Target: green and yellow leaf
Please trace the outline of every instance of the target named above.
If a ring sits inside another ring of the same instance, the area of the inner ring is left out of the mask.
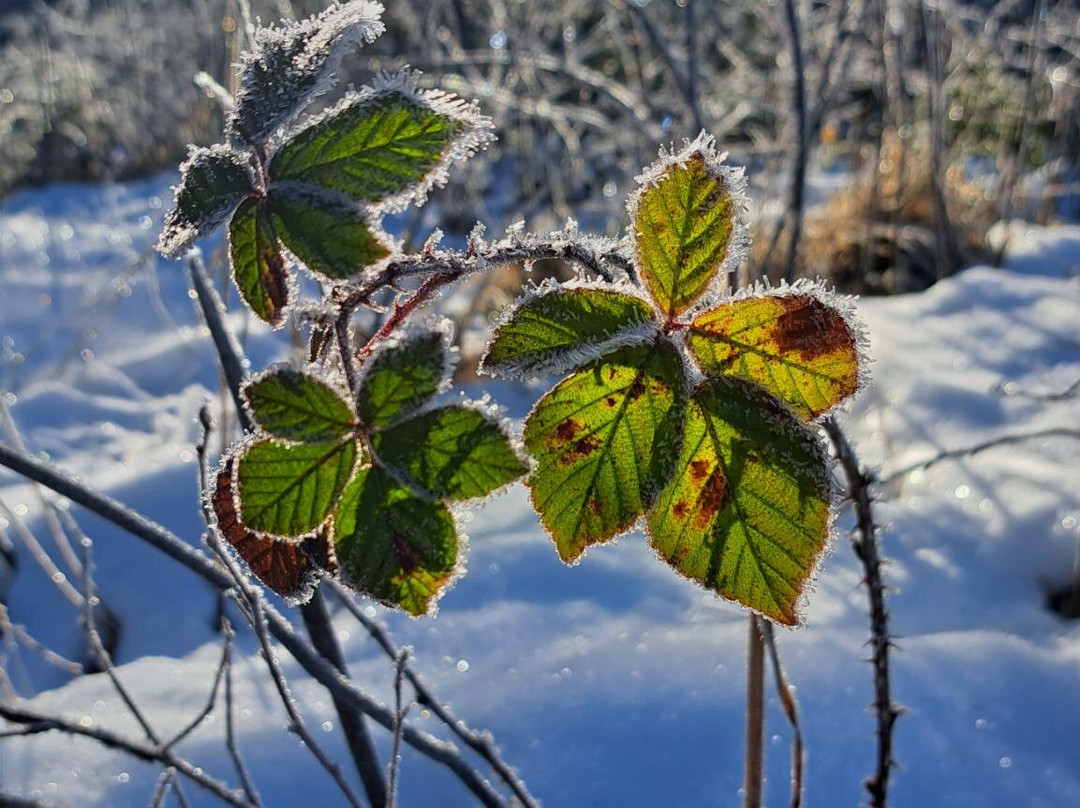
[[[372,231],[363,211],[352,205],[317,192],[309,192],[297,187],[272,187],[268,196],[270,216],[278,236],[293,254],[309,269],[331,279],[339,280],[351,277],[389,254],[389,249]]]
[[[706,374],[736,376],[753,381],[790,406],[797,415],[809,419],[820,416],[854,393],[859,385],[859,356],[856,336],[842,313],[811,293],[797,292],[739,299],[707,311],[695,318],[690,326],[688,345]]]
[[[357,398],[358,412],[362,422],[371,428],[381,427],[420,408],[437,393],[445,378],[449,368],[449,354],[444,335],[435,330],[408,335],[402,342],[384,347],[371,358],[360,384]]]
[[[687,412],[684,440],[674,477],[658,498],[648,517],[647,528],[653,548],[677,571],[720,595],[737,602],[777,622],[790,626],[798,623],[798,600],[826,543],[829,531],[830,485],[824,450],[809,427],[802,424],[781,404],[752,383],[723,377],[706,382],[692,397]]]
[[[423,500],[379,469],[368,468],[360,471],[345,491],[335,515],[335,548],[342,575],[353,587],[383,603],[417,616],[429,613],[441,592],[452,579],[457,569],[458,539],[452,516],[442,504]]]
[[[348,437],[355,429],[355,419],[347,403],[326,383],[293,368],[278,368],[245,384],[242,394],[255,421],[263,430],[278,438],[304,442],[328,442]]]
[[[631,204],[631,234],[637,263],[642,280],[660,308],[669,318],[681,314],[703,295],[720,271],[727,256],[739,213],[726,179],[714,170],[703,152],[694,150],[684,160],[674,163],[659,177],[645,185]]]
[[[421,183],[442,161],[453,140],[460,123],[454,118],[417,103],[399,92],[390,92],[374,98],[347,104],[335,112],[314,122],[283,145],[270,163],[269,171],[272,181],[294,181],[341,192],[359,202],[377,202],[401,193],[410,186]]]
[[[374,434],[372,440],[374,451],[382,463],[392,467],[414,484],[438,499],[459,500],[484,496],[522,476],[528,469],[514,451],[507,436],[495,420],[473,408],[450,406],[426,412]]]
[[[497,328],[483,361],[483,370],[499,374],[542,373],[556,367],[565,367],[576,357],[586,357],[575,363],[579,365],[588,361],[588,350],[625,338],[642,331],[641,326],[654,318],[653,309],[644,301],[631,295],[606,290],[578,288],[550,292],[527,300],[516,308],[510,318]]]
[[[232,218],[229,228],[229,248],[234,280],[241,298],[260,319],[276,328],[283,324],[289,294],[287,272],[274,229],[265,206],[259,200],[249,199],[240,206]]]
[[[664,339],[651,344],[619,350],[568,377],[539,401],[526,422],[524,440],[537,465],[529,480],[533,503],[565,562],[573,562],[590,545],[606,541],[629,529],[651,504],[658,491],[669,480],[678,447],[684,405],[684,373],[676,349]]]
[[[356,443],[350,438],[335,441],[287,445],[271,440],[263,440],[250,444],[240,458],[237,469],[237,488],[242,522],[250,529],[287,538],[298,538],[313,531],[323,524],[352,475],[358,454]]]

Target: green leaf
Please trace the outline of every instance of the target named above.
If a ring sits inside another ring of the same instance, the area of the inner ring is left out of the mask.
[[[287,274],[274,229],[265,206],[259,200],[250,199],[241,204],[229,225],[229,245],[233,276],[241,298],[260,319],[275,327],[282,325],[289,295]]]
[[[753,297],[733,301],[705,312],[694,319],[689,330],[689,348],[708,375],[734,375],[755,382],[786,403],[802,418],[814,418],[834,407],[857,390],[859,382],[859,358],[856,337],[841,312],[807,292]]]
[[[705,154],[698,150],[667,168],[662,175],[642,188],[631,205],[631,230],[637,263],[642,279],[660,308],[670,317],[681,314],[703,295],[720,270],[727,255],[737,215],[736,207],[725,178],[712,168]]]
[[[373,233],[363,211],[343,200],[295,186],[283,187],[271,186],[268,199],[271,218],[278,235],[291,252],[308,268],[331,279],[346,279],[388,255],[390,251]]]
[[[328,442],[348,437],[355,429],[355,419],[347,403],[327,384],[293,368],[278,368],[256,378],[244,386],[242,393],[254,419],[263,430],[278,438],[306,442]]]
[[[316,529],[324,522],[351,476],[357,457],[357,445],[350,438],[338,441],[287,445],[271,440],[264,440],[251,444],[239,460],[237,485],[242,522],[253,530],[284,537],[299,537]]]
[[[449,353],[444,336],[440,332],[430,331],[407,336],[402,342],[385,347],[370,359],[357,396],[358,411],[361,421],[369,427],[382,427],[399,417],[408,415],[422,406],[437,393],[447,374],[449,366]]]
[[[439,165],[452,142],[459,124],[456,120],[410,100],[403,94],[392,91],[374,98],[351,103],[308,126],[282,146],[271,162],[269,171],[273,181],[289,180],[339,191],[360,202],[376,202],[396,195],[427,178],[428,173]]]
[[[224,146],[192,149],[187,160],[180,166],[181,180],[175,192],[175,206],[166,216],[163,229],[156,248],[167,257],[178,257],[196,240],[209,234],[221,224],[245,197],[253,193],[255,180],[247,155]]]
[[[685,381],[680,358],[671,343],[661,340],[649,345],[623,349],[571,375],[540,400],[526,421],[524,442],[538,464],[528,482],[532,490],[532,501],[565,562],[575,561],[588,545],[609,540],[628,529],[643,514],[670,476],[677,451],[684,400]]]
[[[678,572],[723,596],[787,626],[798,623],[798,600],[828,537],[831,493],[825,453],[812,431],[797,420],[786,407],[753,384],[738,379],[721,378],[705,383],[692,397],[687,413],[684,441],[673,480],[658,498],[648,518],[648,532],[654,549]]]
[[[397,470],[410,481],[439,499],[458,500],[484,496],[525,474],[528,469],[512,448],[508,439],[496,421],[473,408],[450,406],[426,412],[375,434],[372,439],[375,453],[383,463]]]
[[[596,289],[570,289],[552,292],[527,300],[516,308],[509,319],[497,329],[483,361],[484,370],[495,373],[514,374],[543,372],[564,364],[575,356],[582,356],[582,350],[625,339],[655,317],[647,302],[631,295]],[[649,338],[643,334],[639,341]]]
[[[356,589],[384,603],[417,616],[428,613],[442,590],[452,580],[457,568],[458,540],[452,516],[442,504],[423,500],[379,469],[369,468],[360,471],[345,492],[335,516],[335,548],[343,577]]]

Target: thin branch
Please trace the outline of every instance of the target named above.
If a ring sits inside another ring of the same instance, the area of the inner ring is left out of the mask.
[[[406,665],[403,672],[416,694],[417,703],[428,709],[440,720],[468,747],[481,756],[512,792],[524,808],[539,808],[539,803],[529,793],[525,785],[507,763],[502,760],[489,733],[470,729],[464,721],[459,719],[429,691],[427,687],[410,666]],[[329,580],[323,584],[333,589],[345,607],[364,628],[390,659],[397,660],[399,652],[383,627],[377,622],[366,616],[356,602],[352,593],[337,581]]]
[[[202,769],[195,767],[169,750],[163,749],[159,746],[136,741],[104,728],[82,725],[59,717],[51,716],[23,707],[0,703],[0,718],[28,729],[26,734],[38,734],[55,731],[90,738],[110,748],[117,749],[149,763],[158,763],[174,769],[190,781],[213,794],[224,802],[237,808],[257,808],[252,803],[220,781],[205,774]]]
[[[874,705],[877,727],[877,742],[875,771],[862,783],[869,795],[871,808],[887,808],[890,771],[894,763],[892,751],[894,725],[901,711],[892,701],[889,656],[893,644],[889,632],[889,616],[885,600],[885,588],[881,573],[882,563],[879,550],[871,487],[876,480],[873,472],[863,470],[851,444],[834,419],[829,417],[824,423],[824,428],[833,444],[847,481],[848,492],[855,506],[857,522],[850,539],[853,550],[863,567],[865,584],[869,595],[872,659],[874,674]]]
[[[787,682],[780,660],[774,628],[771,622],[765,619],[759,618],[759,623],[771,663],[779,700],[793,732],[791,784],[792,789],[791,808],[801,808],[804,782],[805,748],[798,715],[798,708],[792,688]]]
[[[794,83],[792,103],[795,113],[796,144],[787,211],[789,236],[785,266],[785,279],[790,283],[796,276],[799,244],[803,226],[805,187],[809,144],[808,121],[804,63],[799,20],[795,0],[784,0],[784,12],[785,26],[793,72]]]
[[[1034,431],[1005,434],[965,447],[943,450],[932,456],[897,469],[880,478],[881,484],[888,485],[918,469],[927,469],[945,460],[973,456],[991,449],[1054,437],[1080,439],[1080,429],[1058,427]]]
[[[70,674],[77,676],[85,673],[83,665],[67,658],[48,648],[31,635],[21,624],[13,623],[10,619],[9,611],[5,604],[0,603],[0,635],[9,634],[13,637],[15,641],[37,655],[46,662]]]
[[[182,729],[164,744],[164,748],[171,749],[195,731],[211,713],[216,705],[218,696],[226,669],[230,663],[232,635],[223,633],[223,643],[221,659],[217,667],[209,696],[204,706],[194,718]]]
[[[221,624],[221,630],[226,639],[225,656],[226,657],[224,699],[226,747],[245,793],[250,801],[255,805],[262,804],[237,746],[235,734],[233,699],[232,656],[234,631],[230,622],[223,614]]]
[[[393,736],[390,767],[386,795],[386,808],[396,808],[398,781],[401,759],[400,755],[402,732],[409,706],[403,704],[403,683],[409,655],[409,649],[401,649],[395,662],[395,678],[394,682],[395,702],[395,714],[396,718]]]

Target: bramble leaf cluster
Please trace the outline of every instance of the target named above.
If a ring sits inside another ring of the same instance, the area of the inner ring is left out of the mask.
[[[644,171],[628,203],[630,230],[623,244],[604,248],[626,272],[611,273],[574,229],[542,249],[514,235],[498,250],[474,236],[465,252],[437,251],[434,238],[421,253],[406,255],[381,226],[382,214],[424,201],[429,189],[445,181],[448,163],[469,157],[490,140],[490,122],[471,104],[436,90],[421,90],[414,72],[385,75],[315,116],[302,117],[310,101],[333,85],[335,68],[349,48],[369,42],[383,30],[377,2],[338,2],[313,19],[259,31],[239,65],[238,92],[226,128],[226,143],[190,152],[158,248],[175,257],[227,221],[230,267],[241,299],[259,319],[279,328],[296,304],[295,267],[318,279],[324,298],[307,318],[312,334],[306,364],[273,367],[248,379],[239,391],[254,429],[226,453],[207,494],[218,532],[268,587],[290,600],[302,600],[323,576],[336,576],[378,601],[415,615],[426,614],[459,571],[462,541],[453,503],[478,499],[525,476],[534,506],[564,562],[576,563],[588,549],[642,526],[657,554],[680,574],[779,623],[797,624],[801,595],[828,538],[832,492],[826,457],[813,423],[857,392],[863,377],[859,332],[848,303],[811,284],[731,292],[727,281],[748,245],[743,174],[727,165],[704,133]],[[461,275],[541,255],[575,257],[599,277],[531,289],[498,324],[481,363],[483,371],[516,379],[552,374],[563,378],[532,408],[518,444],[490,404],[445,401],[454,359],[448,328],[439,322],[417,325],[415,312]],[[381,328],[360,349],[352,343],[352,312],[386,289],[396,295]]]

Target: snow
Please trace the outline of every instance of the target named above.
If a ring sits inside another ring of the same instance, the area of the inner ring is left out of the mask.
[[[468,574],[442,599],[438,618],[413,620],[375,608],[436,694],[473,727],[491,730],[505,756],[546,806],[735,805],[741,780],[746,619],[740,611],[680,579],[655,559],[639,534],[591,551],[573,570],[562,566],[518,485],[471,512]],[[907,710],[897,723],[893,801],[897,805],[1059,806],[1080,803],[1080,747],[1075,740],[1080,704],[1080,627],[1045,610],[1046,593],[1069,580],[1080,535],[1080,483],[1075,442],[1058,437],[1010,445],[905,474],[878,489],[892,624],[899,649],[893,656],[894,697]],[[0,387],[29,447],[197,544],[200,533],[193,452],[198,407],[210,396],[218,413],[218,378],[208,337],[194,313],[181,264],[148,257],[175,175],[123,186],[46,188],[9,198],[0,212]],[[1005,268],[973,268],[921,294],[860,302],[875,359],[872,385],[842,418],[864,460],[881,467],[883,477],[937,453],[1009,433],[1077,426],[1077,400],[1045,401],[1024,394],[1062,391],[1080,376],[1080,227],[1015,228]],[[789,678],[797,689],[807,747],[807,806],[858,805],[874,754],[866,595],[846,537],[853,515],[845,509],[809,602],[805,628],[777,634]],[[206,702],[220,654],[214,594],[175,563],[94,517],[72,509],[94,546],[97,586],[123,623],[118,672],[163,737],[180,729]],[[0,792],[82,807],[148,805],[159,770],[85,740],[44,734],[0,741]],[[292,735],[251,638],[240,628],[234,672],[238,741],[267,806],[341,804],[340,795]],[[32,707],[142,737],[102,675],[71,679],[24,650],[5,646],[12,684]],[[58,596],[19,543],[20,566],[8,593],[11,618],[61,653],[80,657],[75,609]],[[446,771],[408,752],[401,771],[403,806],[471,806],[474,801]],[[334,618],[355,679],[390,704],[394,671],[354,620],[339,612]],[[308,725],[336,758],[345,760],[330,699],[281,655]],[[770,690],[767,735],[768,805],[786,803],[790,734]],[[211,774],[236,782],[223,749],[224,722],[220,708],[178,751]],[[230,315],[256,369],[289,358],[289,337]],[[43,537],[36,496],[25,481],[0,473],[0,496]],[[491,381],[465,391],[476,398],[486,389],[519,420],[542,389]],[[193,805],[216,804],[211,797],[186,784]],[[417,724],[444,737],[446,732],[412,708]],[[388,760],[390,738],[377,732],[382,760]]]

